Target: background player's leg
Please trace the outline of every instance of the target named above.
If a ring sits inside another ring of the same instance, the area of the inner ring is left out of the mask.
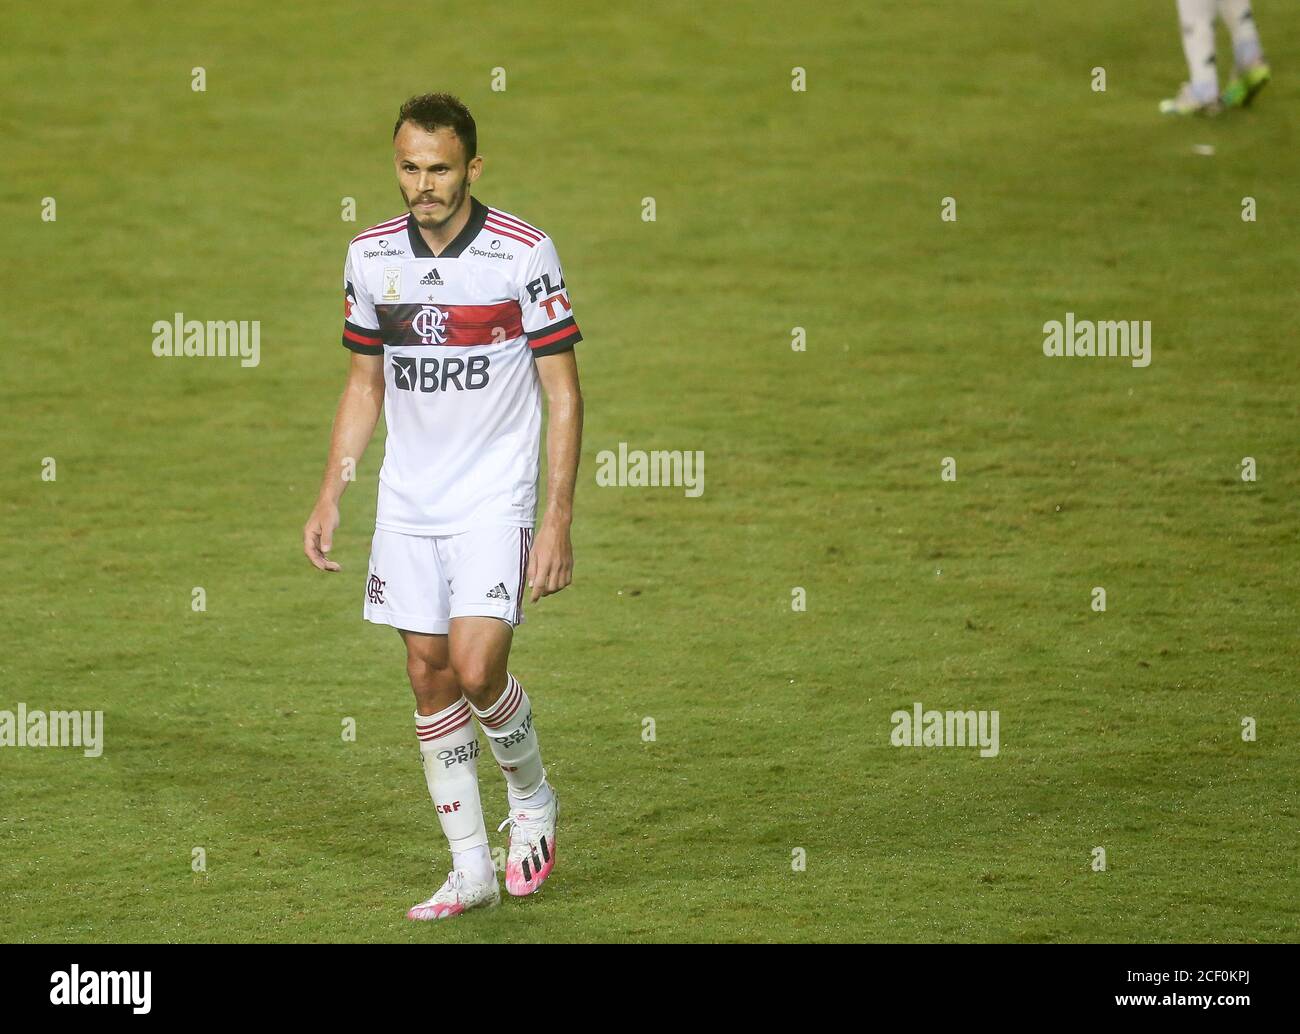
[[[1263,57],[1260,38],[1251,7],[1250,0],[1218,0],[1218,8],[1220,16],[1231,33],[1235,63],[1238,70],[1244,70],[1258,63]]]
[[[1214,36],[1215,0],[1177,0],[1182,36],[1183,47],[1189,70],[1190,92],[1199,103],[1208,104],[1216,102],[1218,98],[1218,80]]]
[[[1248,106],[1272,75],[1265,60],[1259,34],[1249,0],[1218,0],[1219,13],[1231,33],[1236,74],[1224,89],[1222,100],[1229,107]]]
[[[467,872],[477,881],[495,879],[482,812],[477,775],[478,740],[469,705],[463,697],[450,661],[448,636],[402,631],[401,635],[406,645],[408,676],[417,701],[415,721],[428,788],[453,856],[453,868]]]

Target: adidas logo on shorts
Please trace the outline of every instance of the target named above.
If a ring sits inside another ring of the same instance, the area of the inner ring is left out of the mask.
[[[496,587],[489,591],[486,595],[488,599],[510,600],[511,598],[503,583],[498,583]]]

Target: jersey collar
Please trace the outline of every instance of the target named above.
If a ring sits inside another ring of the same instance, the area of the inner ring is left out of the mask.
[[[415,256],[422,258],[457,258],[476,238],[482,231],[489,209],[476,198],[471,196],[470,200],[471,208],[469,219],[463,229],[447,246],[441,254],[435,255],[422,236],[413,214],[408,215],[407,228],[411,250]]]

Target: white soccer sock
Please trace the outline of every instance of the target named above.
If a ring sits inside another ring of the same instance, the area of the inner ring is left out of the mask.
[[[1177,0],[1185,56],[1188,64],[1192,93],[1201,103],[1216,100],[1218,96],[1218,79],[1215,53],[1214,22],[1216,0]]]
[[[443,831],[452,850],[454,868],[467,870],[475,879],[485,879],[494,874],[480,799],[477,775],[478,742],[468,702],[462,697],[454,704],[431,716],[415,715],[416,730],[428,787]]]
[[[1249,0],[1218,0],[1219,14],[1231,33],[1236,68],[1244,70],[1263,60],[1262,45]]]
[[[506,689],[494,705],[483,711],[474,708],[474,712],[488,737],[493,756],[505,774],[511,806],[541,807],[550,802],[553,794],[545,781],[545,771],[541,763],[539,742],[533,726],[530,700],[516,678],[508,673]]]

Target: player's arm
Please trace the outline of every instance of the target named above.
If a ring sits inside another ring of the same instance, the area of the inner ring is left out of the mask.
[[[323,571],[339,571],[341,565],[325,557],[332,547],[333,534],[339,523],[338,503],[350,478],[345,476],[345,462],[350,460],[349,471],[355,471],[376,427],[384,398],[383,356],[353,352],[347,381],[335,415],[327,463],[315,506],[304,528],[304,552],[313,565]]]
[[[571,583],[574,564],[570,536],[575,484],[580,457],[583,415],[583,404],[574,349],[535,357],[536,368],[547,402],[547,447],[548,471],[545,512],[530,555],[528,573],[532,601],[559,591]]]

